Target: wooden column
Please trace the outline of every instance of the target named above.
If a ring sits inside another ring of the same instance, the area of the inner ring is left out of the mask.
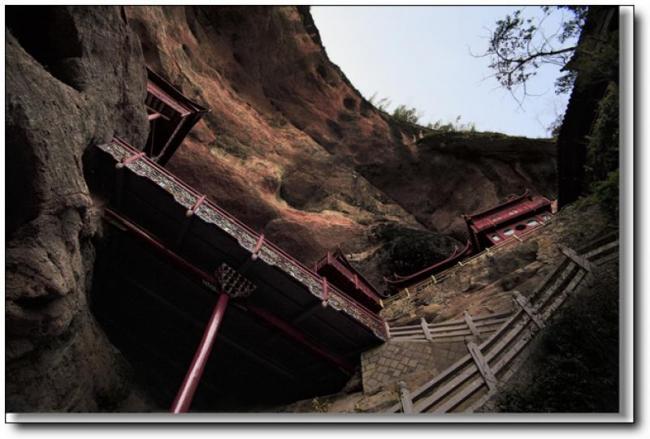
[[[229,296],[224,293],[220,294],[210,319],[182,384],[173,403],[170,411],[175,414],[187,412],[189,409],[209,357],[220,326],[229,301]]]

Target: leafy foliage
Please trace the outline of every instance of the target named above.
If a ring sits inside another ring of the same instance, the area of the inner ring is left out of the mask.
[[[600,35],[585,39],[576,50],[576,55],[566,68],[571,70],[576,75],[580,75],[580,83],[587,87],[590,84],[613,82],[618,82],[619,64],[619,45],[618,31],[605,35]],[[609,19],[618,19],[615,15]]]
[[[598,105],[598,113],[591,132],[587,139],[587,152],[586,171],[588,183],[604,180],[608,178],[609,173],[617,169],[619,164],[619,99],[618,86],[614,83],[610,83],[604,96]]]
[[[417,109],[412,107],[410,108],[404,105],[399,105],[393,110],[392,117],[396,120],[402,122],[413,124],[417,124],[420,118],[420,113]]]
[[[599,103],[597,116],[590,134],[587,138],[587,154],[585,166],[585,175],[586,183],[590,190],[590,198],[599,203],[613,221],[617,220],[619,212],[619,118],[619,99],[618,86],[613,82],[608,85],[606,93]]]
[[[427,128],[438,131],[447,132],[475,132],[476,130],[474,122],[461,123],[461,115],[458,115],[454,122],[443,122],[442,120],[438,120],[435,122],[427,124]]]
[[[385,112],[387,112],[387,108],[391,105],[391,100],[386,97],[382,98],[378,98],[378,94],[376,91],[368,100],[369,102],[379,110]]]
[[[528,80],[535,75],[542,64],[552,64],[564,67],[570,60],[576,47],[567,43],[571,40],[578,37],[584,24],[587,10],[587,6],[563,6],[557,7],[543,6],[541,17],[525,17],[520,8],[502,19],[496,22],[496,27],[490,35],[488,50],[482,55],[490,57],[491,61],[489,66],[495,73],[494,75],[501,86],[512,92],[516,87],[522,87],[526,96],[526,85]],[[561,28],[553,35],[547,36],[543,29],[543,23],[553,11],[560,7],[570,12],[570,18],[563,21]],[[564,92],[569,91],[575,78],[575,73],[567,72],[564,76],[560,77],[556,83],[556,92]]]
[[[617,169],[609,173],[606,179],[596,182],[592,185],[593,197],[595,198],[611,220],[616,221],[618,220],[619,212],[619,170]]]
[[[619,152],[618,87],[619,55],[618,51],[619,37],[614,24],[617,17],[617,8],[596,6],[588,8],[584,6],[563,6],[559,7],[543,6],[541,18],[526,18],[520,9],[497,21],[496,28],[492,31],[486,56],[491,58],[490,67],[499,83],[516,97],[512,90],[523,88],[523,97],[527,96],[526,85],[545,63],[559,65],[565,73],[556,82],[556,93],[567,93],[575,86],[582,88],[581,92],[591,93],[592,88],[602,90],[601,86],[607,85],[607,90],[596,110],[597,115],[586,138],[573,140],[586,143],[585,176],[582,186],[590,189],[589,194],[596,201],[600,202],[612,217],[616,217],[618,212],[618,158]],[[542,29],[544,20],[557,10],[567,14],[558,30],[552,36],[547,36]],[[558,137],[564,118],[559,116],[549,128],[554,137]],[[580,35],[588,19],[590,23],[584,35]],[[575,40],[579,41],[577,47],[569,43]]]
[[[434,122],[430,122],[425,126],[431,130],[446,132],[476,132],[475,122],[461,123],[461,115],[458,115],[453,122],[446,122],[441,119]],[[390,115],[396,121],[407,124],[418,125],[423,113],[416,108],[400,104],[393,111]],[[388,113],[387,109],[391,105],[392,101],[388,97],[378,98],[378,93],[376,92],[367,100],[379,110]]]

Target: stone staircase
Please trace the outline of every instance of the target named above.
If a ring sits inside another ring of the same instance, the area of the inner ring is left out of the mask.
[[[464,319],[431,324],[422,319],[419,325],[409,325],[390,328],[391,341],[412,341],[426,343],[448,341],[464,341],[467,351],[465,355],[435,377],[414,389],[409,389],[404,383],[400,383],[400,402],[389,408],[387,412],[426,413],[473,412],[480,407],[499,390],[501,383],[507,382],[527,355],[526,348],[537,334],[544,328],[548,320],[582,282],[590,283],[593,275],[600,265],[606,264],[618,257],[618,238],[616,234],[608,234],[575,251],[560,245],[562,259],[528,296],[514,291],[515,312],[471,317],[466,312]],[[487,334],[487,339],[480,341]]]

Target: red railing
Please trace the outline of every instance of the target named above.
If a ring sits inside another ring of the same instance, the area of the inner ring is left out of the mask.
[[[461,258],[466,255],[470,249],[471,245],[470,241],[467,241],[465,247],[461,248],[456,247],[450,256],[447,258],[421,270],[410,275],[402,276],[395,274],[394,279],[384,278],[387,283],[391,285],[402,285],[407,282],[416,280],[424,276],[429,276],[434,271],[440,267],[444,266]]]
[[[351,282],[354,284],[356,289],[364,293],[369,298],[378,304],[381,304],[381,298],[373,291],[368,288],[365,283],[357,274],[352,272],[348,267],[341,263],[336,258],[332,258],[330,252],[326,257],[317,262],[314,269],[317,272],[326,265],[332,265]]]

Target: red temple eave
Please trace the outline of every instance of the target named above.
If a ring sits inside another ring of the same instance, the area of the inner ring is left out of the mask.
[[[510,221],[523,216],[530,215],[543,208],[550,207],[551,203],[548,199],[540,196],[535,196],[528,199],[521,199],[501,205],[500,209],[492,208],[489,215],[484,214],[476,215],[466,216],[468,223],[474,232],[477,233],[486,230],[495,228]]]
[[[324,272],[328,270],[333,270],[337,276],[343,277],[348,285],[355,290],[360,292],[374,303],[381,307],[382,302],[380,293],[356,268],[351,265],[340,249],[338,249],[333,253],[328,251],[326,255],[314,264],[314,272],[325,276]]]
[[[147,87],[147,91],[153,94],[165,103],[183,116],[186,116],[193,113],[207,113],[211,110],[206,108],[191,100],[184,95],[176,87],[149,68],[147,68],[148,79]]]
[[[486,216],[492,213],[497,212],[502,210],[506,207],[517,203],[523,200],[530,195],[530,190],[526,189],[523,194],[519,195],[511,195],[504,201],[496,205],[480,211],[467,215],[463,215],[464,217],[469,218],[476,218]]]

